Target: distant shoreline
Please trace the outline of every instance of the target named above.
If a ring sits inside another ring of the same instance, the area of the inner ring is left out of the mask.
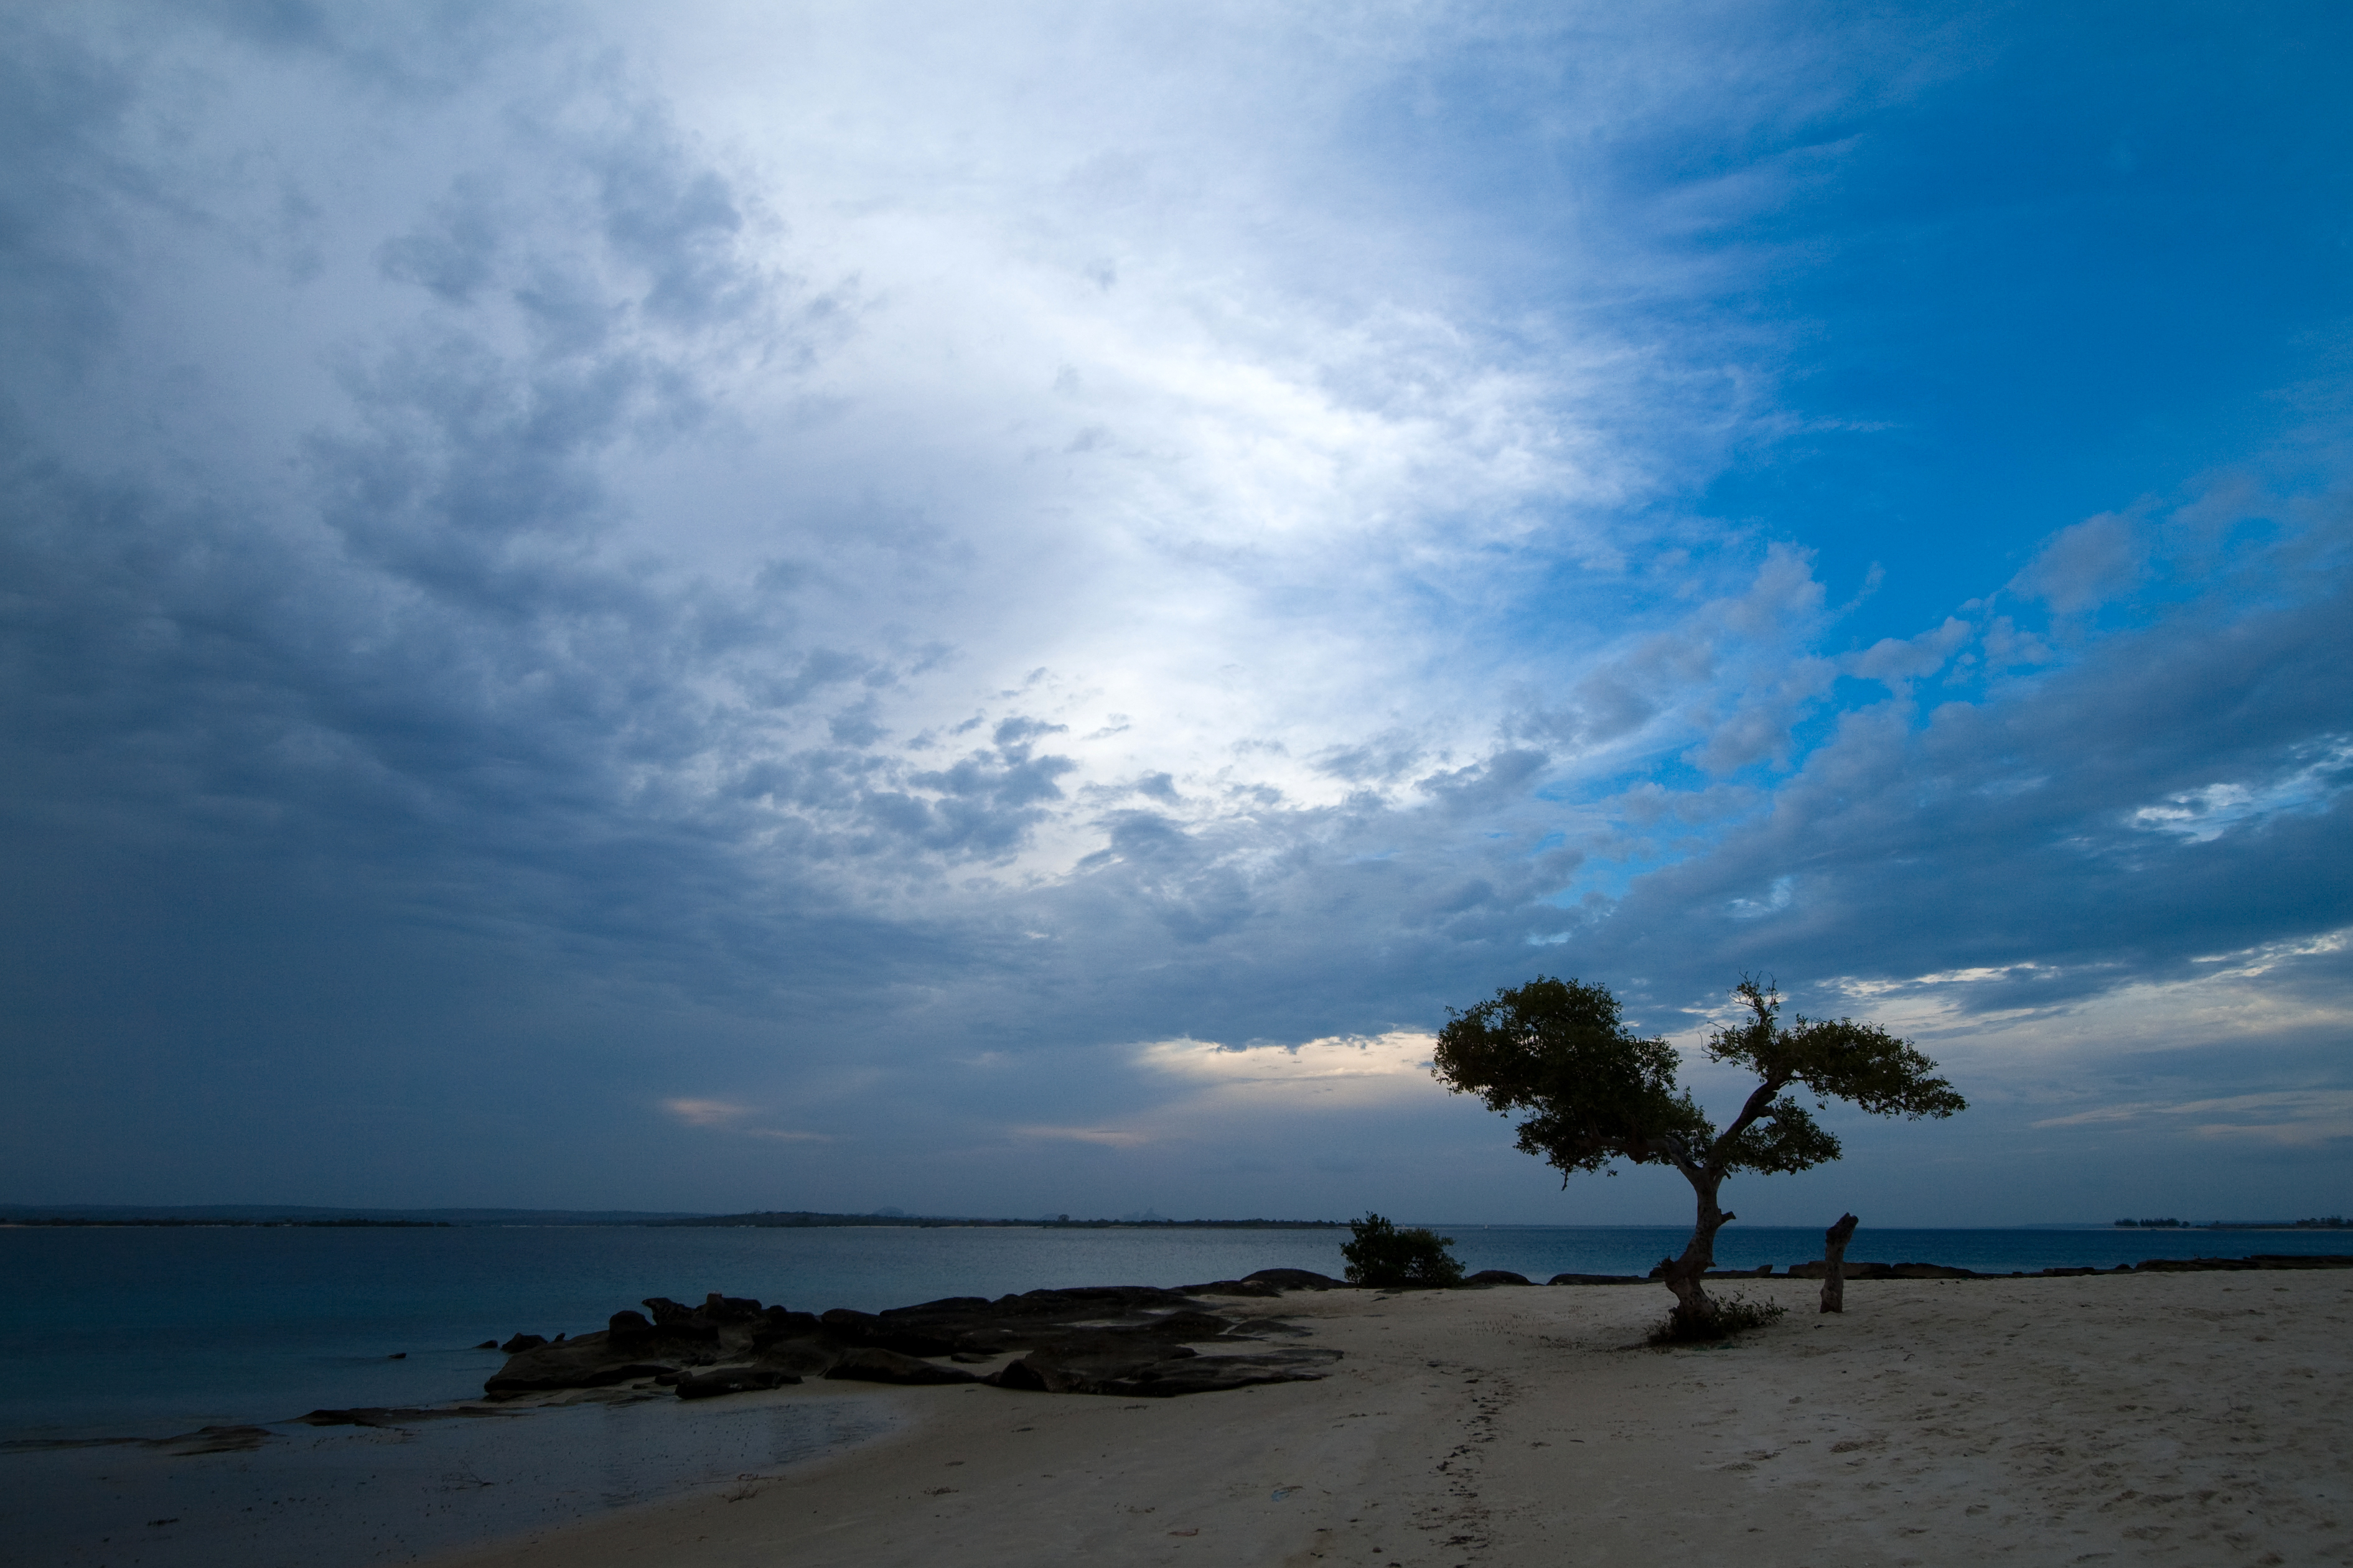
[[[761,1211],[744,1214],[645,1222],[652,1228],[821,1228],[878,1226],[928,1228],[1165,1229],[1219,1229],[1290,1230],[1345,1228],[1346,1222],[1334,1220],[1217,1219],[1072,1219],[1066,1216],[1035,1219],[833,1214],[807,1211]]]
[[[185,1228],[356,1228],[377,1229],[456,1228],[453,1223],[446,1220],[355,1218],[296,1219],[189,1218],[166,1216],[127,1218],[75,1217],[0,1217],[0,1228],[143,1227]]]
[[[1334,1220],[1219,1219],[1068,1219],[849,1215],[801,1211],[765,1211],[725,1215],[625,1219],[498,1218],[476,1220],[359,1217],[305,1218],[156,1215],[0,1215],[0,1228],[157,1227],[165,1228],[349,1228],[379,1229],[449,1228],[541,1224],[649,1228],[982,1228],[1184,1230],[1334,1230],[1346,1228],[1346,1222]]]
[[[0,1206],[0,1228],[311,1228],[398,1229],[526,1226],[659,1228],[923,1228],[1176,1231],[1199,1230],[1337,1231],[1349,1222],[1333,1219],[1111,1217],[1082,1218],[1064,1215],[1018,1217],[780,1210],[715,1214],[602,1210],[441,1209],[380,1210],[284,1205],[20,1205]],[[2333,1217],[2302,1220],[2175,1222],[2048,1222],[2021,1226],[1872,1226],[1864,1229],[1982,1232],[2055,1230],[2178,1235],[2212,1232],[2312,1234],[2353,1230],[2353,1224]],[[1670,1230],[1685,1228],[1675,1221],[1601,1225],[1452,1220],[1434,1223],[1440,1228],[1464,1230]],[[1805,1230],[1810,1226],[1764,1224],[1743,1227],[1751,1231]]]

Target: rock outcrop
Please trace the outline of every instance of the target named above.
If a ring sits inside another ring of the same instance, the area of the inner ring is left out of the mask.
[[[680,1398],[691,1400],[753,1391],[766,1390],[800,1383],[800,1376],[771,1367],[756,1365],[733,1365],[711,1368],[705,1371],[679,1374],[673,1386]]]
[[[1336,1352],[1293,1348],[1261,1349],[1267,1336],[1305,1332],[1276,1318],[1240,1320],[1214,1311],[1199,1295],[1276,1296],[1290,1281],[1255,1277],[1172,1290],[1144,1287],[1104,1287],[1035,1291],[1000,1298],[952,1298],[874,1314],[839,1308],[818,1316],[714,1293],[694,1309],[662,1297],[648,1300],[645,1312],[616,1312],[604,1331],[522,1348],[484,1385],[493,1399],[638,1383],[671,1386],[688,1399],[788,1384],[810,1377],[911,1384],[985,1382],[1002,1388],[1160,1396],[1316,1377]],[[1328,1289],[1342,1283],[1302,1269],[1266,1272],[1301,1278],[1293,1288]],[[985,1378],[965,1367],[994,1363]]]

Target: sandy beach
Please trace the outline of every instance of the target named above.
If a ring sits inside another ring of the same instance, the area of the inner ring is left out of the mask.
[[[1723,1552],[1755,1564],[2326,1563],[2353,1558],[2353,1424],[2345,1403],[2353,1274],[2287,1271],[1853,1284],[1845,1316],[1819,1316],[1810,1282],[1775,1280],[1733,1287],[1792,1309],[1779,1323],[1726,1347],[1658,1352],[1634,1347],[1668,1300],[1651,1287],[1524,1288],[1396,1295],[1339,1290],[1220,1303],[1221,1310],[1287,1316],[1343,1357],[1324,1380],[1156,1401],[1018,1393],[971,1386],[871,1390],[891,1435],[775,1474],[438,1559],[439,1568],[717,1568],[735,1564],[1346,1563],[1398,1568],[1482,1563],[1668,1563]],[[840,1399],[844,1384],[818,1383],[744,1400]]]

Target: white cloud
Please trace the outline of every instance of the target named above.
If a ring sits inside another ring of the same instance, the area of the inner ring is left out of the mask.
[[[2242,1140],[2285,1147],[2312,1147],[2353,1135],[2353,1091],[2316,1089],[2266,1092],[2170,1102],[2131,1102],[2031,1122],[2036,1128],[2119,1125],[2154,1117],[2188,1119],[2195,1124],[2186,1129],[2192,1136],[2211,1140]]]
[[[2145,573],[2148,544],[2133,520],[2105,512],[2059,531],[2010,584],[2013,591],[2043,600],[2063,615],[2094,609],[2129,588]]]
[[[1213,1102],[1219,1112],[1246,1107],[1325,1110],[1442,1095],[1430,1072],[1436,1037],[1423,1032],[1394,1031],[1377,1036],[1332,1036],[1289,1046],[1257,1044],[1239,1047],[1190,1039],[1162,1041],[1141,1047],[1136,1059],[1146,1068],[1202,1088],[1203,1101],[1171,1106],[1169,1115],[1192,1116],[1206,1113],[1204,1100]]]
[[[685,1125],[699,1127],[723,1127],[731,1126],[755,1113],[755,1108],[720,1100],[691,1098],[681,1098],[663,1100],[660,1107]]]
[[[1052,1142],[1071,1142],[1114,1148],[1134,1148],[1153,1141],[1148,1134],[1132,1130],[1115,1128],[1029,1125],[1011,1129],[1012,1135],[1022,1139]]]
[[[2145,831],[2172,835],[2195,843],[2208,843],[2236,828],[2253,825],[2282,813],[2309,813],[2327,809],[2353,782],[2353,741],[2331,736],[2304,749],[2307,759],[2267,780],[2253,783],[2217,783],[2168,795],[2159,802],[2135,809],[2128,817],[2131,826]]]

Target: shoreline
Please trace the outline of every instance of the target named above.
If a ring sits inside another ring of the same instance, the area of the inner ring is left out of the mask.
[[[1653,1409],[1628,1404],[1641,1363],[1715,1365],[1783,1378],[1823,1346],[1868,1345],[1932,1308],[1939,1338],[1905,1351],[1987,1384],[1975,1396],[2008,1407],[2003,1422],[2035,1427],[2046,1392],[2093,1373],[2124,1380],[2202,1361],[2204,1388],[2229,1388],[2251,1410],[2334,1366],[2353,1313],[2353,1283],[2337,1257],[2288,1256],[2014,1275],[1861,1272],[1842,1319],[1815,1315],[1812,1279],[1720,1270],[1715,1282],[1788,1307],[1788,1318],[1730,1345],[1641,1353],[1632,1348],[1670,1303],[1653,1280],[1650,1291],[1502,1285],[1455,1290],[1302,1289],[1198,1299],[1222,1318],[1289,1320],[1308,1331],[1288,1344],[1339,1353],[1322,1378],[1171,1398],[823,1382],[690,1403],[654,1384],[545,1392],[500,1405],[470,1398],[431,1408],[347,1411],[339,1430],[280,1420],[235,1435],[10,1447],[19,1497],[73,1498],[104,1483],[107,1508],[49,1520],[37,1538],[0,1514],[0,1523],[58,1564],[121,1561],[104,1526],[137,1516],[138,1561],[152,1564],[417,1561],[494,1568],[739,1560],[672,1550],[686,1532],[758,1546],[763,1561],[819,1563],[794,1542],[824,1538],[888,1562],[963,1551],[948,1526],[983,1538],[956,1562],[1023,1562],[1024,1512],[1047,1481],[1082,1472],[1094,1514],[1068,1547],[1124,1561],[1180,1562],[1193,1544],[1223,1541],[1232,1561],[1314,1563],[1317,1542],[1293,1541],[1282,1504],[1309,1492],[1384,1494],[1462,1475],[1504,1411],[1460,1408],[1466,1387],[1414,1389],[1433,1366],[1455,1366],[1470,1390],[1513,1388],[1542,1404],[1623,1405],[1619,1458],[1647,1452],[1636,1468],[1717,1488],[1658,1433],[1706,1426],[1719,1415],[1671,1389]],[[2306,1477],[2315,1495],[2353,1496],[2339,1452],[2353,1452],[2353,1432],[2331,1411],[2320,1447],[2291,1443],[2273,1471]],[[1840,1489],[1835,1473],[1773,1503],[1782,1514],[1735,1532],[1820,1528],[1817,1504]],[[2309,1307],[2275,1333],[2237,1335],[2217,1360],[2211,1325],[2249,1314],[2248,1302]],[[1137,1540],[1113,1527],[1187,1506],[1205,1514],[1198,1534]],[[1493,1485],[1529,1490],[1505,1511],[1519,1520],[1555,1486],[1525,1464]],[[1015,1438],[1044,1465],[1035,1477],[980,1465]],[[1364,1541],[1406,1568],[1469,1559]],[[1452,1422],[1467,1436],[1461,1454],[1430,1449],[1423,1439]],[[2031,1332],[2002,1322],[2021,1301],[2056,1319]],[[301,1520],[282,1503],[295,1490],[340,1518]],[[275,1510],[272,1537],[237,1533],[261,1503]],[[1883,1444],[1905,1436],[1900,1420],[1860,1413]],[[2056,1454],[2114,1438],[2088,1426],[2062,1439]],[[1546,1448],[1595,1443],[1579,1431],[1530,1436]],[[1709,1500],[1744,1519],[1766,1504],[1727,1494]],[[1650,1481],[1612,1473],[1595,1481],[1631,1496]],[[2004,1363],[2019,1355],[2050,1364],[2024,1378]],[[1349,1540],[1365,1515],[1314,1529]],[[1999,1446],[1930,1465],[1981,1465]],[[1254,1474],[1267,1495],[1253,1505],[1238,1478]],[[1267,1479],[1294,1468],[1321,1481]],[[2151,1527],[2196,1533],[2196,1520]],[[1423,1517],[1446,1516],[1433,1494]]]
[[[1765,1565],[2063,1562],[2105,1552],[2133,1562],[2197,1563],[2337,1561],[2347,1549],[2338,1507],[2353,1491],[2353,1418],[2334,1389],[2353,1311],[2353,1279],[2320,1270],[1955,1281],[1893,1280],[1865,1286],[1839,1317],[1816,1315],[1809,1281],[1757,1280],[1790,1315],[1725,1347],[1641,1348],[1641,1331],[1665,1311],[1665,1292],[1503,1288],[1475,1291],[1292,1293],[1278,1302],[1219,1302],[1220,1310],[1281,1311],[1342,1354],[1324,1379],[1167,1401],[1100,1398],[954,1387],[878,1390],[907,1420],[890,1436],[720,1498],[675,1499],[444,1554],[435,1568],[892,1564],[1366,1563],[1426,1568],[1472,1562],[1660,1561],[1705,1552]]]

